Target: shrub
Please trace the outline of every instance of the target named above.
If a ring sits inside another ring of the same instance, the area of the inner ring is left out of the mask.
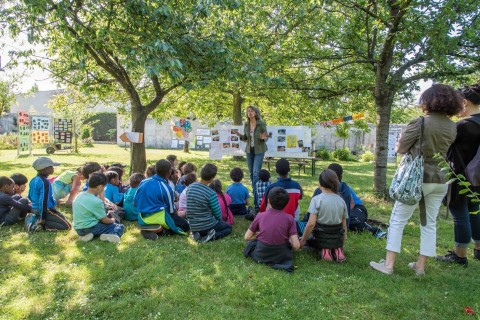
[[[85,127],[84,129],[83,127],[80,137],[80,139],[84,140],[87,139],[91,138],[91,128],[89,127]]]
[[[374,155],[371,151],[367,150],[361,155],[360,160],[362,162],[369,162],[374,161]]]
[[[4,134],[0,135],[0,150],[12,150],[17,149],[17,145],[18,135],[16,134],[10,133],[6,133],[8,134]]]
[[[316,151],[316,157],[326,161],[331,160],[331,156],[330,152],[326,149],[325,148],[321,148]]]
[[[358,159],[353,155],[352,155],[349,149],[350,148],[339,148],[341,149],[336,149],[332,154],[335,159],[341,161],[355,161]]]
[[[84,121],[84,125],[89,125],[92,129],[91,135],[95,141],[116,141],[116,128],[117,124],[116,113],[108,112],[100,112],[96,113]],[[113,135],[113,129],[115,132]]]

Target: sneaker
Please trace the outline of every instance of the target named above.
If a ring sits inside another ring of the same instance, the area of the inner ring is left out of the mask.
[[[253,221],[255,218],[256,216],[257,215],[251,212],[250,212],[248,213],[244,216],[245,219],[249,221]]]
[[[141,234],[145,239],[149,240],[153,240],[153,241],[157,240],[159,236],[158,235],[156,232],[152,231],[141,230]]]
[[[474,249],[474,258],[475,260],[479,260],[480,262],[480,249]]]
[[[346,259],[345,254],[344,256],[343,248],[336,248],[334,249],[333,250],[333,257],[335,261],[335,262],[340,263],[344,262]]]
[[[100,236],[100,240],[105,241],[106,241],[117,244],[120,242],[120,237],[118,235],[110,234],[101,234]]]
[[[206,236],[202,237],[200,240],[201,243],[204,243],[209,241],[213,239],[214,239],[215,235],[216,234],[215,229],[211,229]]]
[[[453,250],[449,250],[447,254],[443,256],[438,256],[437,255],[436,260],[442,262],[446,262],[455,263],[463,266],[466,267],[468,266],[468,260],[465,256],[464,258],[458,256]]]
[[[416,268],[416,262],[412,262],[408,264],[408,266],[411,270],[415,271],[416,276],[423,276],[425,275],[425,271],[421,271]]]
[[[331,253],[331,249],[321,249],[320,256],[321,254],[321,259],[324,260],[329,261],[333,261],[333,258]]]
[[[201,238],[201,236],[199,232],[192,232],[190,235],[190,236],[194,241],[199,242]]]
[[[386,238],[387,236],[387,232],[384,231],[380,229],[377,229],[379,230],[375,233],[374,237],[375,235],[375,238],[380,239]]]
[[[389,268],[385,267],[385,262],[383,259],[378,262],[370,262],[370,266],[377,271],[378,271],[387,275],[389,275],[393,274],[393,268]]]
[[[42,230],[42,226],[37,224],[38,216],[32,213],[28,213],[26,217],[25,216],[25,221],[24,226],[25,232],[30,233]]]
[[[87,242],[92,240],[94,237],[93,233],[88,233],[88,234],[81,236],[79,236],[79,241]]]

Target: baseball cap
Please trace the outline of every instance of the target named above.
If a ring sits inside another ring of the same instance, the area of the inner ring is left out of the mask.
[[[61,164],[57,162],[53,162],[50,158],[46,157],[39,157],[34,161],[32,165],[35,170],[41,170],[50,166],[58,166]]]

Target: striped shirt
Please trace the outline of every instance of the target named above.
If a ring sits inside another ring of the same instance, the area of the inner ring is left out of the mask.
[[[192,231],[197,232],[212,229],[218,222],[222,220],[222,216],[220,206],[217,197],[216,192],[202,183],[197,182],[188,186],[187,193],[187,217]]]

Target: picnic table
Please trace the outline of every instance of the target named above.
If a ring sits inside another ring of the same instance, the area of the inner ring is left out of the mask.
[[[302,168],[304,173],[306,173],[306,169],[307,165],[311,164],[311,175],[314,176],[316,171],[316,161],[319,161],[320,159],[313,157],[304,157],[300,158],[294,157],[282,157],[289,161],[290,165],[298,165],[298,175],[300,175]],[[268,171],[270,171],[270,164],[274,164],[281,158],[279,157],[265,157],[263,161],[263,163],[267,165]]]

